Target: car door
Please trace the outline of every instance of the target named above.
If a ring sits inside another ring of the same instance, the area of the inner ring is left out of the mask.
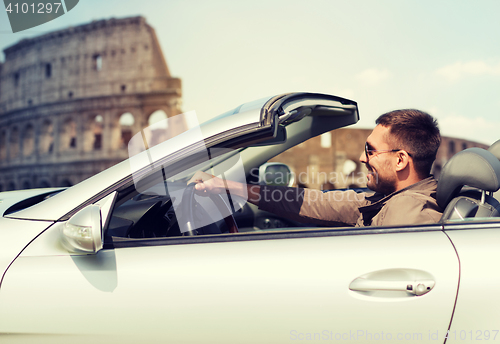
[[[460,284],[454,318],[449,331],[447,343],[500,340],[498,321],[500,317],[500,296],[497,291],[500,284],[497,268],[500,263],[500,253],[498,246],[500,239],[500,224],[498,218],[469,218],[459,221],[450,221],[443,227],[455,246],[460,259],[461,272],[460,277]]]
[[[352,343],[367,343],[397,340],[408,342],[430,343],[442,342],[450,324],[458,286],[459,266],[456,253],[448,238],[437,225],[423,227],[355,230],[351,229],[308,229],[157,239],[117,240],[95,255],[65,255],[54,243],[60,230],[57,223],[33,242],[12,265],[5,276],[0,293],[0,325],[2,333],[26,333],[28,339],[37,339],[39,333],[50,339],[51,335],[84,335],[130,342],[140,340],[148,342],[219,343],[279,343],[297,340],[334,340]],[[420,283],[430,288],[420,296],[407,291],[411,287],[415,290]]]

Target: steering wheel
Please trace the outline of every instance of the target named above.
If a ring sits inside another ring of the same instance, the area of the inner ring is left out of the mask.
[[[182,201],[179,206],[181,211],[187,218],[186,225],[187,231],[181,234],[184,236],[193,236],[198,234],[195,228],[194,223],[194,203],[195,187],[196,183],[190,183],[183,192]],[[238,228],[231,209],[222,196],[218,194],[212,194],[208,196],[216,206],[221,214],[227,212],[230,214],[224,218],[224,220],[228,228],[230,233],[238,233]]]

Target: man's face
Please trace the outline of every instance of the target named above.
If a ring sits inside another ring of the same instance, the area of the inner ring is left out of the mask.
[[[382,193],[386,195],[396,191],[396,181],[395,158],[394,153],[392,150],[396,148],[391,146],[388,141],[389,135],[389,128],[379,125],[377,125],[367,139],[366,144],[368,152],[363,151],[360,157],[360,162],[364,163],[368,169],[367,182],[367,187],[374,191]]]

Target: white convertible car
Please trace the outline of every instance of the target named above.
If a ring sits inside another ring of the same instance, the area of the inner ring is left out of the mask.
[[[403,342],[426,343],[469,343],[477,340],[500,341],[500,278],[495,271],[500,263],[500,206],[493,193],[500,188],[500,163],[497,145],[488,151],[475,148],[457,153],[444,168],[438,184],[438,201],[445,211],[441,223],[395,227],[329,228],[301,225],[266,213],[229,194],[210,198],[195,196],[186,183],[196,170],[204,170],[228,179],[252,183],[271,176],[266,182],[289,184],[289,180],[277,180],[275,171],[287,170],[284,164],[265,164],[270,158],[312,137],[359,121],[357,103],[331,95],[291,93],[245,104],[202,125],[149,148],[149,135],[145,130],[134,137],[129,145],[131,158],[68,189],[39,189],[0,193],[0,343],[112,343],[285,343],[303,341],[358,343]]]

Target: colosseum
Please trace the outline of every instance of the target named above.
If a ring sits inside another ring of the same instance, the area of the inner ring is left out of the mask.
[[[130,18],[102,20],[53,32],[37,37],[23,40],[4,50],[5,60],[0,66],[0,191],[37,187],[70,186],[128,157],[127,143],[133,134],[159,120],[172,117],[180,113],[182,92],[180,79],[171,76],[154,30],[142,16]],[[167,128],[167,130],[183,130],[185,123],[176,123],[179,128]]]

